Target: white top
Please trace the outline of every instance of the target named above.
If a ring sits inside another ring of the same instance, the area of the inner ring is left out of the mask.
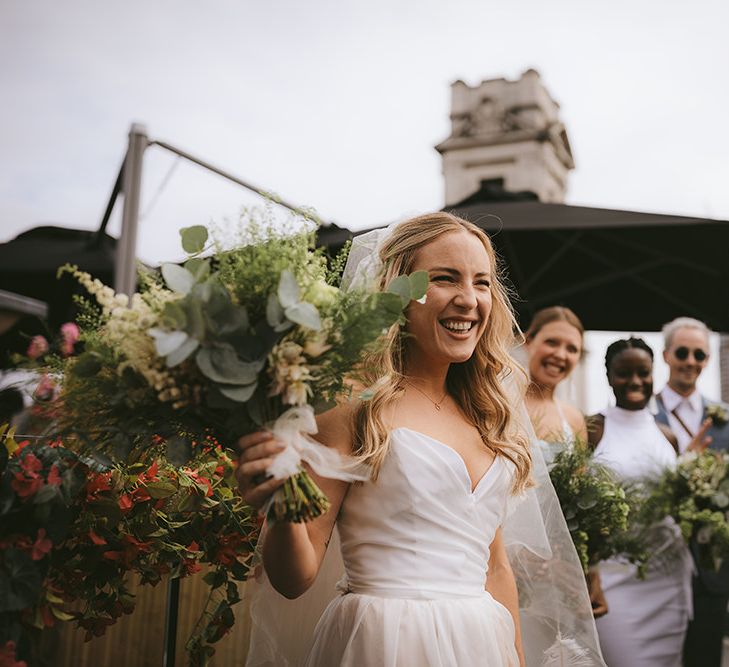
[[[612,469],[621,480],[628,480],[649,478],[657,479],[666,468],[676,467],[676,454],[671,444],[657,425],[653,416],[648,409],[631,411],[617,407],[609,407],[605,412],[605,419],[603,435],[595,450],[595,459]]]
[[[682,454],[687,448],[690,442],[701,426],[703,414],[703,406],[702,397],[697,389],[686,398],[679,394],[667,385],[659,394],[668,416],[669,426],[676,436],[678,441],[679,450]],[[673,413],[674,410],[692,433],[689,434]]]

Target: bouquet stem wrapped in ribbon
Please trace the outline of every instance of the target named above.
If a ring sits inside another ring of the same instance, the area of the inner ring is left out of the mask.
[[[262,510],[270,521],[285,521],[298,522],[311,520],[326,512],[330,502],[303,468],[301,463],[307,463],[319,476],[347,481],[363,481],[369,478],[368,467],[359,464],[353,459],[340,456],[335,450],[325,447],[309,436],[318,432],[313,408],[309,405],[289,409],[277,419],[272,428],[273,436],[287,447],[274,460],[267,473],[275,479],[286,479],[285,483],[269,500]]]

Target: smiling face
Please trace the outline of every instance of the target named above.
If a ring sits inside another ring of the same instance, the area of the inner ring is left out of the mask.
[[[608,374],[608,381],[613,390],[617,406],[629,410],[640,410],[646,406],[653,392],[652,364],[652,358],[645,350],[636,348],[628,348],[615,355],[610,363]]]
[[[706,334],[698,328],[679,328],[672,336],[670,345],[663,353],[664,358],[670,369],[669,386],[680,393],[685,395],[694,391],[699,376],[708,363],[709,345]],[[697,354],[704,358],[700,361],[695,358]]]
[[[492,303],[491,285],[492,267],[488,254],[483,244],[476,235],[465,230],[450,232],[443,234],[417,251],[412,271],[424,270],[428,272],[430,281],[425,304],[414,302],[409,306],[406,330],[413,337],[407,339],[408,355],[411,363],[420,363],[426,360],[430,363],[445,364],[465,362],[471,357],[477,344],[487,327]]]
[[[552,321],[541,327],[534,336],[530,338],[526,345],[529,358],[529,371],[531,380],[541,386],[554,387],[568,376],[579,361],[582,349],[582,335],[576,327],[565,321]]]

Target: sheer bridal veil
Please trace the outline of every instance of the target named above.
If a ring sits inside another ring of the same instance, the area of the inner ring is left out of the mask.
[[[522,637],[526,663],[530,667],[570,667],[604,666],[582,567],[574,547],[523,400],[523,391],[514,378],[504,378],[519,427],[531,443],[535,487],[511,499],[506,519],[502,527],[510,561],[518,586]],[[318,620],[327,605],[337,594],[336,585],[344,573],[336,530],[315,583],[304,595],[295,600],[287,600],[274,590],[260,566],[255,578],[247,584],[246,593],[250,596],[251,634],[247,663],[248,667],[279,666],[295,667],[304,661]],[[363,287],[375,278],[379,270],[379,247],[392,229],[371,232],[355,238],[342,281],[343,288]]]

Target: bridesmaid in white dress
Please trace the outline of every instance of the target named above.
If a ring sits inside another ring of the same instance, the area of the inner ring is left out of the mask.
[[[619,559],[601,562],[602,585],[611,612],[597,621],[601,647],[608,667],[680,667],[682,647],[691,610],[691,562],[688,550],[675,523],[671,519],[651,528],[652,556],[645,579],[637,579],[635,567]],[[595,457],[613,470],[619,478],[627,482],[659,477],[665,469],[676,465],[675,435],[658,425],[647,406],[652,393],[653,350],[641,339],[632,338],[613,342],[607,349],[606,360],[608,379],[617,404],[591,419],[590,442],[595,448]]]
[[[557,398],[555,394],[558,385],[568,378],[582,357],[584,330],[583,324],[571,309],[561,306],[552,306],[540,310],[535,313],[525,334],[525,346],[528,358],[529,384],[526,396],[526,406],[537,436],[541,442],[546,462],[550,464],[561,447],[578,439],[585,443],[587,439],[587,428],[583,414],[574,406]],[[609,611],[601,585],[599,569],[594,565],[586,577],[594,616],[598,618]]]
[[[373,467],[373,481],[355,485],[324,478],[315,479],[332,503],[329,512],[308,524],[282,523],[268,526],[262,551],[264,565],[272,586],[288,599],[302,595],[315,580],[337,521],[346,575],[342,593],[329,606],[317,625],[306,666],[471,666],[516,667],[523,664],[517,590],[500,530],[509,497],[530,484],[530,457],[526,438],[518,435],[501,379],[515,370],[508,352],[513,343],[514,317],[497,275],[494,252],[487,236],[476,226],[442,212],[400,223],[386,240],[379,254],[384,267],[383,286],[398,275],[424,269],[431,276],[426,301],[409,305],[406,324],[389,332],[387,347],[363,363],[364,381],[375,383],[371,400],[341,405],[318,418],[320,441],[346,454],[354,454]],[[281,482],[270,480],[257,485],[253,480],[269,466],[280,446],[265,432],[242,437],[239,477],[243,498],[259,508]]]

